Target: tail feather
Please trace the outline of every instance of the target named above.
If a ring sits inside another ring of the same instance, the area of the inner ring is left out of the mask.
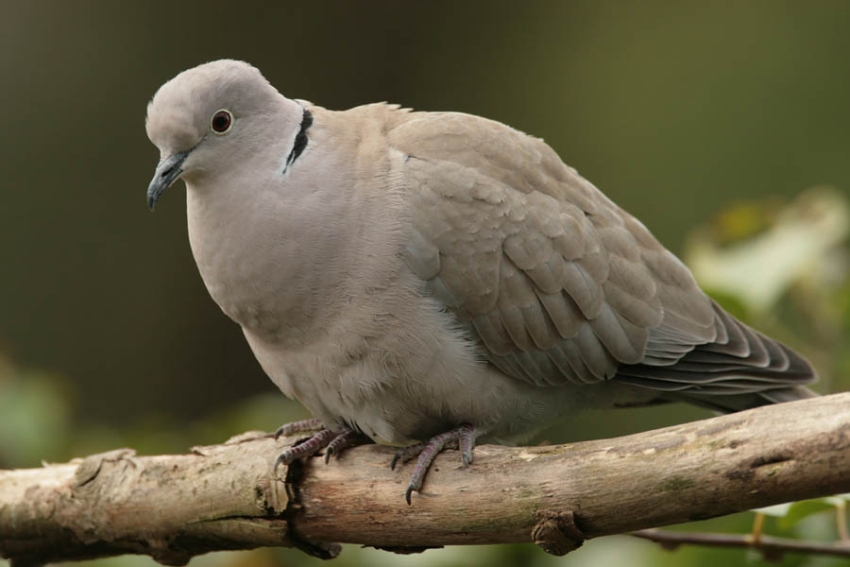
[[[663,396],[670,401],[682,401],[723,413],[731,413],[768,405],[818,397],[818,394],[807,388],[801,386],[799,387],[769,390],[744,394],[724,395],[677,394]]]
[[[649,359],[640,364],[624,365],[619,368],[613,380],[665,392],[665,397],[686,401],[724,412],[737,411],[768,404],[807,398],[817,395],[802,386],[816,381],[816,373],[808,361],[790,348],[756,331],[736,319],[715,303],[715,324],[717,332],[714,342],[696,345],[673,364],[668,360],[660,361]]]

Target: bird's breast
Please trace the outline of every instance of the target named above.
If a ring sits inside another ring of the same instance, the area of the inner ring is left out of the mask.
[[[291,254],[280,237],[270,233],[270,228],[259,222],[244,222],[238,208],[232,208],[227,216],[220,215],[190,189],[188,196],[188,224],[190,245],[201,277],[210,295],[226,315],[243,327],[267,338],[273,338],[281,332],[284,320],[297,302],[286,290],[293,288],[288,280],[298,269]]]

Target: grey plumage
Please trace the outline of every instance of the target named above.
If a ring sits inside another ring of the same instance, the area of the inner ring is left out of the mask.
[[[734,319],[700,290],[686,267],[657,241],[644,226],[571,169],[544,142],[499,123],[466,114],[416,112],[382,103],[337,112],[281,96],[254,68],[236,61],[218,61],[184,72],[158,90],[148,109],[147,131],[163,159],[148,192],[151,205],[178,176],[187,183],[190,244],[209,292],[226,314],[239,323],[263,368],[284,393],[301,401],[328,429],[361,431],[378,442],[407,446],[469,423],[479,439],[518,441],[586,407],[612,407],[678,399],[728,411],[812,395],[802,386],[814,380],[814,370],[801,356]],[[223,134],[213,130],[209,118],[222,109],[232,114],[233,124]]]

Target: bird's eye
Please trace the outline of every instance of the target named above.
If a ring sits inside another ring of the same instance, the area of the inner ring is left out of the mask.
[[[213,132],[220,135],[228,132],[232,126],[233,118],[232,114],[227,110],[222,109],[215,112],[211,120],[211,128]]]

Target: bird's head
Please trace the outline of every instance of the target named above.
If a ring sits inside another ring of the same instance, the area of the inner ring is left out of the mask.
[[[300,106],[284,97],[250,64],[233,60],[220,60],[201,65],[181,73],[161,87],[148,105],[146,127],[148,137],[160,151],[160,161],[147,191],[148,206],[152,209],[164,191],[179,178],[189,182],[207,175],[219,175],[229,170],[241,160],[277,139],[286,139],[289,129],[297,130],[301,117]]]

